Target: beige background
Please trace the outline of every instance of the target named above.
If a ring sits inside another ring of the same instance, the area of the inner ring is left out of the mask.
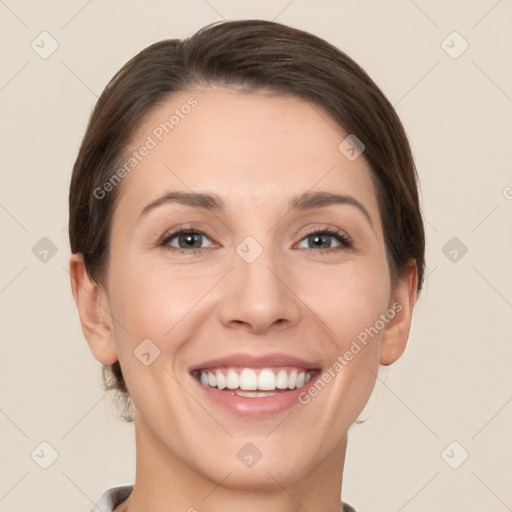
[[[0,2],[0,47],[2,51],[0,102],[2,110],[0,220],[2,230],[0,400],[0,511],[7,512],[89,511],[107,487],[133,482],[135,461],[133,427],[118,421],[108,395],[101,390],[100,365],[91,355],[82,334],[70,289],[68,270],[67,197],[71,169],[93,105],[109,79],[127,59],[159,39],[188,36],[204,24],[223,18],[270,18],[318,34],[346,52],[366,69],[395,105],[409,135],[420,175],[427,234],[428,278],[415,314],[409,347],[397,364],[384,369],[362,417],[368,420],[351,428],[342,497],[363,512],[449,512],[504,511],[512,509],[512,279],[510,270],[512,259],[512,125],[512,0],[445,1],[236,1],[221,0],[113,2],[90,1],[46,2],[7,0]],[[30,45],[43,30],[59,43],[58,49],[44,60]],[[33,248],[43,236],[51,240],[58,252],[42,262]],[[48,442],[60,455],[47,470],[38,465],[50,461],[51,449],[39,443]],[[446,243],[454,236],[468,248],[466,254]],[[455,30],[470,46],[457,58],[451,57],[463,47],[463,40],[453,35],[441,44]],[[466,450],[470,457],[456,470],[449,466],[460,462]]]

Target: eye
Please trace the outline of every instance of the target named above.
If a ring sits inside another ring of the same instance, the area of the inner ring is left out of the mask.
[[[191,254],[195,254],[203,250],[201,237],[205,237],[210,238],[205,233],[199,230],[191,228],[183,228],[164,235],[159,245],[175,252]],[[177,241],[178,247],[177,247],[171,243],[175,238]]]
[[[207,248],[202,245],[202,238],[205,237],[211,241],[210,237],[202,231],[189,226],[188,228],[181,228],[165,234],[160,241],[159,245],[170,251],[182,254],[196,254],[201,252]],[[313,247],[308,247],[304,248],[306,252],[320,254],[328,254],[350,248],[352,247],[352,242],[350,238],[339,230],[334,230],[326,228],[318,228],[309,232],[302,240],[308,240],[312,241]],[[333,247],[331,240],[333,238],[337,241],[338,245]],[[326,248],[321,246],[326,244]]]
[[[346,249],[352,247],[352,242],[349,237],[339,230],[335,230],[323,228],[310,231],[302,240],[312,240],[314,247],[307,247],[305,248],[307,252],[315,253],[328,254]],[[339,245],[334,247],[331,246],[331,239],[335,238]],[[325,248],[319,247],[323,244],[328,244]]]

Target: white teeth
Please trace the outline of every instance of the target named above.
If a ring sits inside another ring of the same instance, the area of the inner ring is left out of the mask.
[[[306,384],[312,378],[312,372],[299,371],[293,368],[289,373],[284,369],[277,370],[268,368],[261,369],[258,375],[253,368],[245,368],[238,372],[232,368],[227,370],[214,369],[201,371],[199,377],[200,382],[205,386],[215,387],[221,390],[225,389],[234,390],[241,396],[271,396],[278,393],[263,393],[278,390],[283,390],[300,388]],[[239,393],[239,390],[252,393]],[[256,391],[261,391],[262,393],[253,393]]]
[[[226,382],[226,378],[222,372],[219,371],[221,370],[217,370],[216,373],[216,382],[217,388],[221,390],[225,388],[226,388],[227,384]]]
[[[288,377],[288,388],[290,389],[294,389],[296,386],[297,371],[295,370],[293,370]]]
[[[288,388],[288,376],[285,370],[280,370],[277,376],[276,383],[276,387],[279,389],[284,389]]]
[[[260,373],[258,377],[258,386],[257,386],[259,390],[274,390],[276,387],[276,377],[272,371],[268,369],[263,369]]]
[[[240,374],[239,378],[240,386],[239,384],[240,389],[245,390],[254,390],[258,389],[258,378],[254,370],[248,368],[244,368]]]
[[[229,370],[227,374],[226,382],[228,390],[229,389],[235,389],[239,387],[240,383],[238,374],[233,370]]]
[[[238,396],[251,397],[264,397],[277,395],[279,393],[270,391],[264,392],[253,392],[255,391],[250,392],[238,390],[234,391]]]

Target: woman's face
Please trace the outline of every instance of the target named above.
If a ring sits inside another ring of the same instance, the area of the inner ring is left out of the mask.
[[[380,216],[369,167],[363,157],[340,145],[347,136],[323,110],[297,98],[210,88],[179,93],[153,111],[139,128],[131,145],[136,162],[119,184],[121,191],[112,221],[111,246],[105,296],[111,316],[112,351],[97,357],[107,364],[119,359],[136,411],[136,431],[145,444],[137,445],[153,457],[170,460],[216,482],[229,475],[228,485],[242,487],[286,485],[301,478],[318,465],[338,460],[345,451],[346,433],[366,403],[373,388],[379,363],[389,364],[402,353],[406,340],[393,331],[402,307],[391,288]],[[229,388],[241,385],[251,395],[255,386],[273,390],[265,396],[240,396]],[[306,201],[321,193],[343,196],[337,201]],[[213,195],[222,206],[213,209],[213,202],[194,199],[193,194]],[[175,192],[190,195],[189,201],[172,199]],[[217,384],[222,390],[203,384]]]

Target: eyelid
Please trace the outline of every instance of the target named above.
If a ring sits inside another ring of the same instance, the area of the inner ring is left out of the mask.
[[[313,248],[302,248],[306,253],[327,254],[352,249],[354,245],[352,238],[344,231],[336,227],[330,227],[328,224],[320,227],[318,226],[310,229],[300,237],[297,243],[300,243],[309,236],[319,233],[338,240],[339,246],[321,249]],[[206,250],[209,248],[178,248],[169,245],[169,241],[184,233],[191,233],[203,236],[211,240],[214,246],[220,246],[207,232],[192,225],[188,224],[169,229],[160,237],[158,246],[163,247],[174,253],[187,254],[192,255]]]
[[[328,236],[337,240],[340,245],[336,247],[332,247],[323,249],[307,248],[302,249],[307,253],[325,255],[345,251],[354,248],[354,243],[351,237],[342,230],[338,228],[332,228],[328,226],[313,228],[300,237],[299,244],[303,240],[317,233]]]
[[[199,248],[183,249],[175,247],[169,245],[169,242],[178,236],[184,233],[191,233],[200,235],[205,237],[212,241],[212,245],[219,245],[208,233],[200,229],[183,227],[178,227],[177,229],[171,230],[166,231],[165,233],[159,240],[158,246],[165,247],[169,247],[171,251],[186,252],[193,253],[196,251],[202,251],[207,248]]]
[[[205,236],[213,240],[212,236],[208,234],[208,232],[200,228],[192,223],[188,224],[180,225],[174,227],[166,230],[158,239],[158,244],[162,244],[171,237],[173,237],[183,232],[191,232],[200,234]]]
[[[323,227],[318,227],[312,228],[302,235],[301,240],[309,235],[317,233],[329,233],[331,237],[335,234],[343,238],[352,243],[352,239],[345,231],[341,229],[336,227],[332,227],[328,225],[324,225]]]

